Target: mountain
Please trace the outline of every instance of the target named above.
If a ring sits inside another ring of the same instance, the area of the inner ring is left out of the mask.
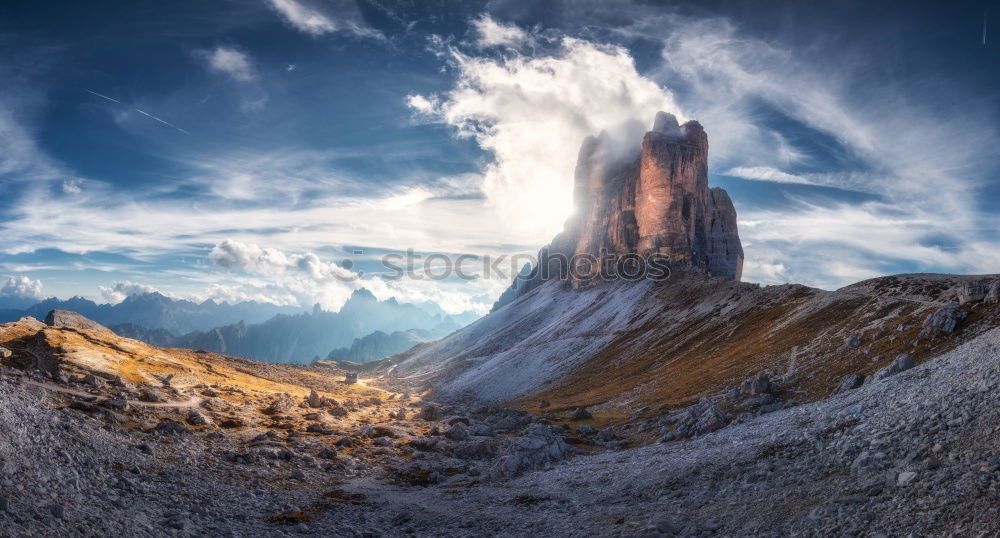
[[[313,312],[296,315],[280,315],[258,324],[239,323],[218,327],[209,331],[189,334],[178,339],[175,346],[204,350],[274,362],[307,362],[314,357],[326,357],[332,350],[350,346],[354,340],[377,331],[391,332],[413,330],[424,330],[445,334],[460,327],[447,318],[432,315],[417,306],[400,303],[394,298],[379,302],[369,290],[360,289],[355,291],[338,312],[322,311],[317,304]]]
[[[165,329],[151,329],[135,324],[127,323],[112,326],[108,328],[117,335],[122,337],[141,341],[155,347],[168,348],[176,347],[178,338]]]
[[[376,331],[364,337],[355,339],[349,348],[339,348],[332,351],[327,355],[326,360],[335,361],[367,362],[396,354],[433,339],[427,331],[408,330],[410,331],[396,331],[389,334],[382,331]]]
[[[707,187],[707,135],[695,121],[679,126],[671,116],[660,113],[634,154],[619,157],[605,149],[611,147],[607,134],[584,142],[576,171],[575,213],[561,233],[540,252],[539,264],[522,271],[488,316],[440,340],[386,360],[376,367],[389,379],[420,380],[443,396],[471,395],[482,401],[513,403],[528,410],[550,405],[553,410],[587,407],[611,421],[629,417],[653,420],[661,410],[682,408],[709,397],[712,403],[704,409],[740,413],[755,405],[782,406],[825,398],[843,386],[852,386],[946,352],[999,325],[1000,276],[902,275],[872,279],[831,292],[794,284],[764,287],[740,281],[743,260],[734,207],[724,190]],[[603,252],[641,256],[646,264],[662,255],[669,263],[669,278],[617,279],[594,278],[598,270],[570,272],[558,267],[560,256],[598,256]],[[741,390],[744,383],[765,388]],[[762,397],[748,401],[748,391]],[[558,266],[546,273],[546,263]]]
[[[13,321],[26,315],[42,320],[51,310],[62,310],[75,312],[106,326],[133,324],[149,329],[163,329],[175,335],[208,330],[218,326],[244,321],[254,323],[265,321],[279,314],[289,314],[301,312],[301,308],[254,302],[220,303],[210,300],[199,303],[181,299],[174,299],[154,292],[131,295],[118,304],[99,304],[81,297],[75,297],[65,300],[50,298],[35,304],[21,311],[0,312],[0,321]]]

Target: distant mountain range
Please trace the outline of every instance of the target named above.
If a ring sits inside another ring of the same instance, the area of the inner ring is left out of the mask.
[[[21,317],[28,316],[41,320],[52,310],[65,310],[75,312],[109,327],[125,324],[133,324],[149,329],[163,329],[174,335],[179,335],[243,321],[250,323],[259,323],[281,314],[302,313],[302,307],[279,306],[260,302],[220,303],[210,300],[199,303],[181,299],[176,299],[155,292],[131,295],[118,304],[99,304],[81,297],[73,297],[67,300],[50,298],[21,309],[10,307],[0,311],[0,322],[15,321]]]
[[[142,341],[154,346],[197,349],[273,362],[307,362],[336,354],[340,360],[371,360],[405,350],[418,343],[440,338],[475,320],[478,316],[468,312],[451,318],[435,305],[431,308],[398,302],[394,297],[380,302],[369,290],[361,289],[354,292],[338,312],[323,311],[317,304],[311,312],[304,312],[298,307],[286,307],[254,302],[232,304],[207,301],[200,303],[170,298],[158,293],[131,295],[119,304],[98,304],[80,297],[63,300],[51,298],[23,309],[7,308],[0,302],[0,322],[14,321],[26,315],[43,320],[51,310],[65,310],[75,312],[108,327],[118,335]]]
[[[419,344],[435,340],[453,331],[426,331],[414,329],[406,331],[397,331],[390,333],[376,331],[364,337],[355,339],[349,348],[339,348],[332,351],[327,355],[326,360],[337,361],[367,362],[390,356],[410,349]]]

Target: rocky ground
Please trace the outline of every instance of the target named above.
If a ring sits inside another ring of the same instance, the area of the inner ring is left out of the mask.
[[[3,365],[0,369],[0,534],[14,536],[279,536],[283,535],[592,536],[993,536],[1000,527],[1000,436],[1000,330],[991,329],[954,350],[913,367],[905,363],[828,398],[808,404],[766,404],[769,379],[750,378],[728,396],[745,404],[746,412],[722,411],[711,399],[683,409],[661,409],[658,420],[625,421],[608,428],[582,410],[530,413],[501,407],[478,407],[462,400],[430,403],[395,380],[384,389],[345,384],[334,369],[276,366],[213,355],[149,348],[98,332],[24,322],[0,327]]]

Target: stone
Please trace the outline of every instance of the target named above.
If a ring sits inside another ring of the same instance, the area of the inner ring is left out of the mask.
[[[582,436],[591,436],[596,434],[597,430],[590,426],[586,425],[582,425],[576,428],[576,434]]]
[[[546,426],[539,424],[532,424],[528,428],[524,436],[505,439],[498,448],[498,458],[490,470],[491,476],[495,478],[512,478],[531,470],[537,469],[560,462],[576,454],[576,450],[569,446],[562,437],[555,434]]]
[[[106,332],[112,332],[110,329],[79,314],[74,312],[56,309],[49,312],[44,321],[45,325],[56,327],[69,327],[79,329]]]
[[[93,374],[88,374],[84,376],[83,383],[89,386],[96,388],[104,388],[105,384],[104,380],[98,377]]]
[[[202,426],[207,424],[207,418],[199,412],[194,410],[192,410],[189,414],[186,421],[189,425],[198,426]]]
[[[162,434],[185,434],[191,432],[188,428],[179,422],[167,419],[162,421],[155,427],[154,432]]]
[[[594,417],[592,415],[585,407],[580,407],[576,409],[571,417],[571,420],[574,421],[588,420]]]
[[[956,329],[959,322],[967,316],[967,313],[961,309],[956,305],[949,305],[935,311],[926,318],[923,324],[919,337],[922,338],[935,338],[951,334]]]
[[[285,392],[277,396],[263,411],[264,414],[271,415],[281,415],[286,414],[295,407],[295,402],[291,396]]]
[[[845,346],[852,348],[859,348],[863,341],[861,334],[853,334],[849,336],[845,342]]]
[[[315,408],[321,408],[336,405],[336,401],[326,397],[321,396],[312,388],[309,395],[305,401],[308,407]]]
[[[986,298],[990,287],[990,283],[979,281],[964,281],[959,287],[957,294],[958,305],[962,305],[982,301]]]
[[[837,393],[843,393],[860,387],[864,384],[865,376],[858,374],[847,374],[842,380],[836,392]]]
[[[905,471],[900,473],[897,478],[897,486],[901,487],[905,487],[910,485],[917,480],[917,473],[912,471]]]
[[[880,381],[904,371],[913,368],[914,364],[914,360],[912,355],[907,353],[899,356],[898,358],[889,365],[880,370],[869,379],[876,381]]]
[[[443,414],[440,408],[436,405],[432,404],[428,404],[423,407],[418,417],[426,421],[434,421],[442,419]]]
[[[0,359],[3,359],[10,358],[13,354],[11,350],[5,347],[0,346]]]
[[[728,415],[716,406],[715,402],[708,398],[702,398],[699,402],[689,407],[680,413],[667,419],[675,425],[670,436],[674,439],[690,438],[706,434],[724,427],[729,421]]]
[[[545,400],[541,400],[538,404],[538,408],[543,409],[548,407],[551,405],[549,401]]]
[[[753,396],[764,394],[770,394],[776,391],[776,388],[766,373],[761,373],[744,381],[741,385],[742,392],[748,395]]]
[[[995,280],[990,283],[988,288],[987,293],[984,299],[985,302],[993,304],[1000,303],[1000,280]]]

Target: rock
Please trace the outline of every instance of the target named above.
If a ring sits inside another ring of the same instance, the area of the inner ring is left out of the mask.
[[[959,322],[967,316],[967,313],[961,309],[956,305],[949,305],[935,311],[926,318],[923,324],[919,337],[922,338],[934,338],[951,334],[956,328]]]
[[[989,286],[984,301],[992,304],[1000,303],[1000,280],[994,280]]]
[[[335,406],[328,409],[328,414],[335,417],[343,417],[348,415],[348,411],[344,408],[339,406]],[[403,417],[398,417],[401,418]]]
[[[543,409],[548,407],[552,404],[546,400],[541,400],[538,404],[538,408]]]
[[[339,404],[336,401],[326,397],[321,396],[312,388],[309,395],[305,401],[308,407],[315,408],[321,408]]]
[[[897,478],[897,486],[901,487],[905,487],[910,485],[916,480],[917,476],[917,472],[908,471],[904,471],[899,474]]]
[[[588,420],[594,417],[592,415],[585,407],[580,407],[576,409],[571,417],[571,420],[574,421]]]
[[[598,432],[596,429],[587,425],[583,425],[576,428],[577,435],[584,436],[589,436],[594,435]]]
[[[150,388],[146,388],[141,391],[138,398],[140,401],[152,403],[156,403],[163,402],[164,398],[155,390]]]
[[[860,387],[864,384],[865,376],[858,374],[847,374],[842,380],[836,392],[837,393],[843,393]]]
[[[586,286],[602,272],[601,264],[594,264],[586,274],[576,269],[571,276],[564,261],[576,257],[602,257],[604,253],[621,256],[634,255],[649,260],[654,257],[716,277],[738,281],[742,274],[744,254],[738,234],[735,207],[725,190],[708,187],[708,137],[700,124],[693,120],[679,126],[674,115],[661,112],[655,117],[653,130],[645,133],[636,158],[623,163],[615,140],[606,133],[585,139],[579,152],[574,181],[574,215],[549,245],[540,250],[536,267],[525,266],[494,306],[494,311],[534,289],[547,279],[567,277],[573,287]],[[633,125],[639,133],[643,125]]]
[[[856,348],[860,347],[863,341],[861,334],[853,334],[849,336],[845,342],[845,346],[852,348]]]
[[[121,412],[127,410],[129,406],[127,401],[123,399],[119,398],[109,398],[100,403],[106,408]]]
[[[957,294],[958,305],[964,305],[975,302],[983,301],[988,295],[991,284],[980,281],[964,281],[959,287]]]
[[[445,433],[445,437],[451,440],[456,441],[463,441],[469,438],[469,433],[467,428],[464,424],[458,423],[450,427]]]
[[[83,383],[89,386],[96,388],[104,388],[105,384],[104,380],[98,377],[93,374],[86,374],[83,379]]]
[[[207,424],[207,418],[199,412],[194,410],[189,413],[187,420],[186,420],[189,425],[198,426],[202,426]]]
[[[0,359],[4,359],[9,358],[12,356],[12,351],[9,349],[5,347],[0,346]]]
[[[562,437],[553,433],[550,428],[540,424],[531,424],[524,436],[505,439],[498,448],[498,457],[496,463],[491,467],[490,474],[495,478],[511,478],[532,470],[541,468],[565,460],[577,452],[565,442]]]
[[[428,404],[423,407],[418,417],[426,421],[433,421],[440,420],[443,414],[440,408],[436,405],[432,404]]]
[[[880,381],[906,370],[911,369],[914,365],[914,361],[912,355],[907,353],[900,356],[889,365],[880,370],[869,379],[875,381]]]
[[[601,430],[597,433],[596,437],[598,441],[605,442],[616,441],[617,437],[612,427],[608,427]]]
[[[770,394],[776,391],[775,385],[770,380],[766,373],[761,373],[744,381],[741,385],[741,391],[747,395],[754,396],[764,394]]]
[[[306,431],[310,433],[327,434],[332,433],[332,430],[328,426],[321,422],[315,422],[307,425]]]
[[[229,417],[218,423],[220,427],[229,429],[236,428],[244,427],[246,425],[244,421],[237,417]]]
[[[190,430],[185,426],[179,422],[167,419],[162,421],[155,427],[154,432],[162,434],[183,434],[190,433]]]
[[[291,396],[285,392],[277,396],[263,411],[264,414],[271,415],[283,415],[295,408],[295,402]]]
[[[712,399],[702,398],[701,400],[670,419],[674,424],[674,428],[671,433],[674,439],[690,438],[706,434],[724,427],[729,421],[728,415],[716,406]]]
[[[112,332],[110,329],[79,314],[69,311],[56,309],[49,312],[44,321],[45,325],[56,327],[68,327],[87,330],[106,332]]]

